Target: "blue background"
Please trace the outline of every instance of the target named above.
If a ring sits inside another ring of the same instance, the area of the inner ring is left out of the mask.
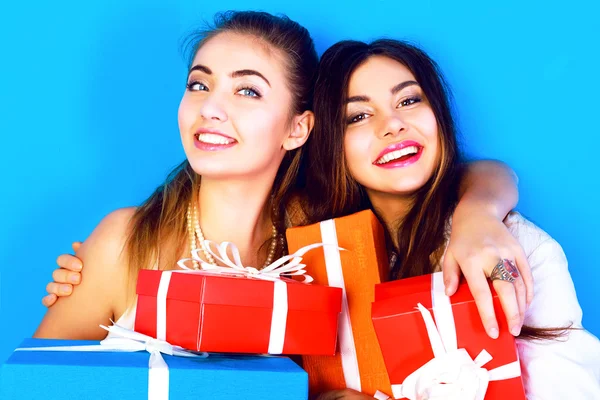
[[[70,251],[71,241],[85,239],[104,215],[119,207],[138,204],[164,179],[167,172],[185,157],[179,142],[176,113],[184,89],[186,69],[178,47],[181,38],[218,10],[251,8],[285,13],[311,30],[321,53],[337,40],[353,38],[366,40],[384,36],[414,40],[422,46],[441,64],[454,90],[466,149],[472,156],[497,158],[510,164],[520,177],[520,210],[556,238],[565,249],[584,313],[584,325],[600,336],[600,312],[596,310],[600,277],[597,253],[600,212],[598,205],[598,112],[600,87],[597,16],[600,10],[597,1],[526,2],[506,0],[497,6],[476,1],[342,2],[322,4],[316,1],[222,1],[218,2],[113,0],[98,2],[4,2],[0,11],[0,96],[1,168],[3,179],[0,200],[0,326],[0,360],[34,331],[45,311],[40,301],[58,255]]]

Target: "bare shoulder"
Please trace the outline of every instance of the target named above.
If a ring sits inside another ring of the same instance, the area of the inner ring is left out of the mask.
[[[130,224],[136,209],[131,207],[115,210],[104,217],[88,238],[77,251],[76,256],[82,260],[84,267],[82,271],[82,284],[87,279],[104,286],[106,291],[113,294],[114,303],[119,303],[126,294],[125,284],[128,276],[128,266],[125,247],[130,230]]]
[[[78,258],[80,255],[84,256],[90,252],[113,250],[104,256],[114,256],[121,252],[129,233],[130,222],[136,210],[135,206],[115,210],[104,217],[94,230],[87,240],[83,243],[77,254]]]
[[[39,337],[44,337],[74,339],[101,339],[107,334],[98,325],[109,325],[114,316],[116,309],[122,309],[127,297],[128,277],[128,264],[124,252],[125,246],[130,229],[130,223],[136,208],[124,208],[112,212],[102,219],[88,238],[77,251],[76,256],[82,260],[83,264],[81,284],[76,287],[70,296],[59,299],[55,305],[48,310],[35,335]]]

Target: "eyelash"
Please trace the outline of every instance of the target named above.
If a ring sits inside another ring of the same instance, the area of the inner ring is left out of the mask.
[[[422,98],[419,96],[411,96],[411,97],[404,99],[401,102],[400,100],[399,106],[406,107],[422,101]],[[411,102],[408,104],[403,104],[407,102]]]
[[[262,97],[262,96],[260,92],[256,87],[250,86],[241,86],[236,92],[236,94],[243,91],[250,91],[254,93],[254,95],[243,95],[241,96],[258,99]],[[192,81],[187,84],[186,85],[188,91],[207,91],[208,87],[204,84],[200,82],[196,81]],[[204,90],[200,89],[194,89],[195,85],[200,85],[204,87],[205,88]]]
[[[367,118],[364,116],[368,115],[365,113],[361,113],[352,116],[347,119],[347,123],[348,125],[356,123],[363,121],[363,120]],[[359,117],[363,116],[359,120],[355,120]]]
[[[414,104],[419,103],[423,100],[420,96],[413,96],[408,98],[404,99],[399,103],[399,107],[406,107]],[[367,117],[366,118],[367,113],[361,113],[352,116],[347,119],[347,123],[348,125],[360,122],[366,119]],[[363,117],[359,119],[356,119],[360,117]]]
[[[262,96],[258,88],[251,86],[242,86],[237,90],[236,94],[242,91],[249,91],[254,92],[255,96],[249,95],[242,95],[242,96],[251,98],[260,99]]]
[[[196,85],[201,85],[206,88],[208,87],[204,84],[200,82],[196,81],[193,81],[186,84],[186,86],[188,91],[199,91],[202,89],[194,89],[192,88]]]

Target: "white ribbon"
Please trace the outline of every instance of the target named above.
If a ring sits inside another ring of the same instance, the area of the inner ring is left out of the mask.
[[[196,249],[192,251],[192,258],[185,258],[178,261],[180,267],[188,272],[198,272],[188,267],[185,263],[188,261],[195,261],[199,262],[201,268],[201,272],[206,272],[225,275],[241,275],[249,277],[271,281],[281,279],[282,275],[293,277],[298,275],[303,277],[302,283],[310,283],[314,280],[311,276],[306,274],[305,265],[301,263],[303,255],[309,251],[326,245],[322,243],[317,243],[302,247],[294,253],[282,257],[260,270],[256,268],[242,265],[241,259],[238,248],[232,242],[225,242],[218,244],[209,240],[204,240],[205,250],[224,266],[210,264],[203,260],[200,256],[202,249]],[[213,252],[213,246],[217,248]],[[233,259],[229,255],[230,251]]]
[[[324,248],[325,263],[329,286],[342,288],[342,308],[339,317],[338,332],[340,356],[342,365],[342,369],[347,389],[348,387],[361,392],[361,383],[360,374],[355,344],[349,312],[348,301],[345,286],[341,262],[340,251],[335,224],[335,220],[327,220],[320,223],[321,238],[324,244],[331,245]]]
[[[436,317],[437,327],[430,312],[420,302],[417,306],[424,320],[432,349],[434,354],[434,358],[408,376],[401,385],[392,385],[393,398],[401,398],[405,397],[412,400],[483,400],[485,396],[489,382],[514,378],[521,375],[520,366],[518,361],[513,362],[491,370],[482,367],[493,358],[486,350],[482,350],[478,356],[473,360],[465,349],[457,349],[456,332],[452,307],[448,307],[449,301],[443,290],[442,272],[433,274],[432,289],[433,310]],[[384,399],[379,391],[377,399]]]
[[[306,274],[305,265],[301,263],[303,255],[309,251],[321,247],[326,247],[323,243],[312,244],[301,248],[292,254],[282,257],[260,270],[242,264],[238,248],[232,242],[225,242],[218,244],[209,240],[204,241],[206,251],[210,254],[224,266],[210,264],[204,261],[200,256],[201,249],[192,250],[192,258],[179,259],[178,264],[183,270],[167,271],[162,272],[157,295],[157,338],[166,340],[166,306],[168,289],[172,273],[212,274],[224,276],[242,276],[274,282],[274,289],[273,306],[268,349],[268,354],[282,354],[285,341],[285,335],[287,323],[288,308],[287,285],[285,281],[281,280],[282,277],[302,277],[301,283],[311,283],[314,279]],[[190,268],[185,264],[189,261],[198,261],[202,270],[195,270]],[[200,336],[197,346],[200,348],[202,336]]]
[[[169,372],[168,367],[161,353],[175,356],[201,358],[205,358],[209,355],[206,353],[193,353],[185,350],[180,347],[171,345],[167,342],[130,330],[116,324],[109,327],[100,325],[104,329],[115,336],[106,338],[97,345],[71,346],[32,347],[24,348],[18,348],[14,351],[69,351],[92,352],[132,352],[145,351],[150,352],[148,380],[148,400],[169,400]]]

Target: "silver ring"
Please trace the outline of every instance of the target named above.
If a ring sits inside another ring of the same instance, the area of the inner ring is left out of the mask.
[[[519,272],[514,263],[514,262],[508,259],[501,259],[495,266],[492,271],[489,277],[490,281],[499,280],[504,281],[512,283],[520,276]]]

